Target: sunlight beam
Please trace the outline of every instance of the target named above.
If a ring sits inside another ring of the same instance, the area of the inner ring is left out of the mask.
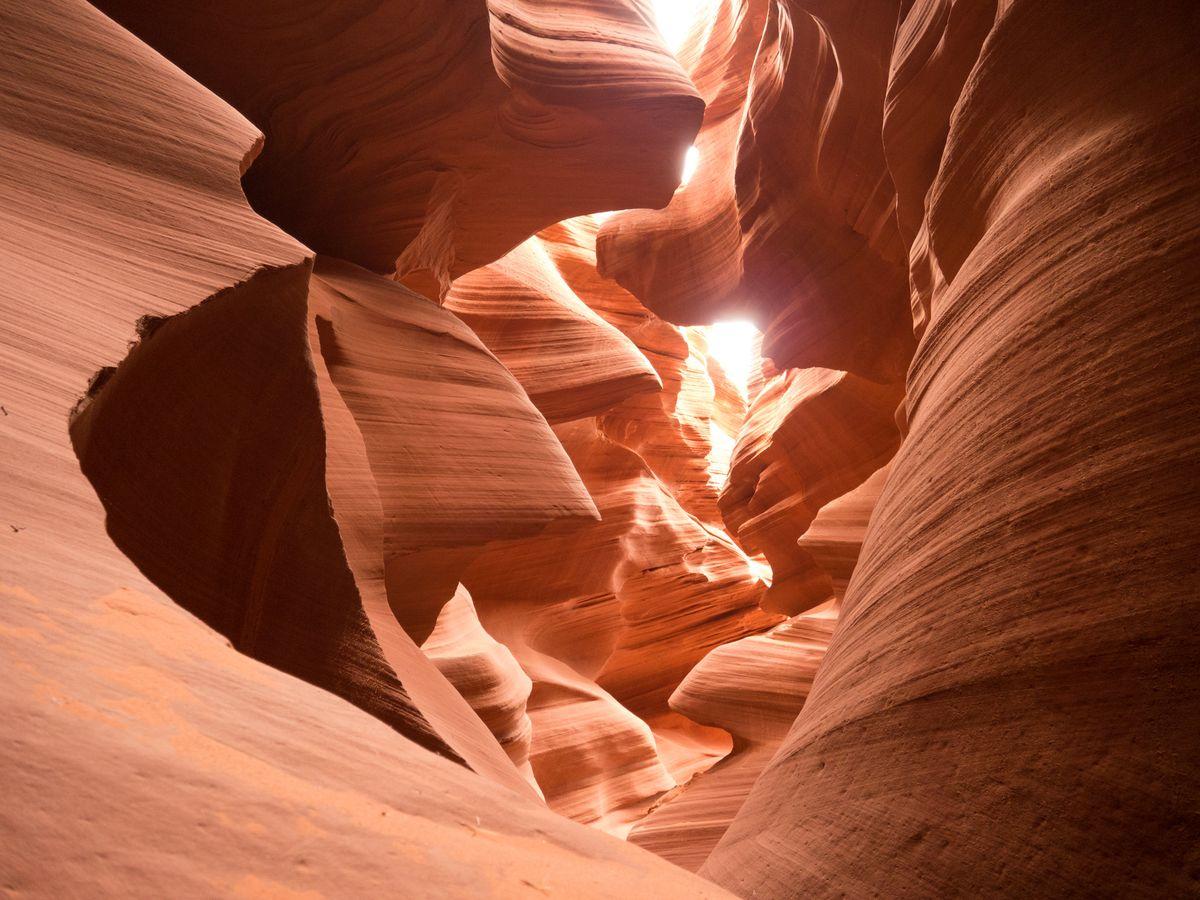
[[[674,53],[678,53],[693,26],[709,8],[709,0],[652,0],[652,6],[657,26],[668,48]]]
[[[749,379],[759,361],[756,343],[759,333],[753,323],[739,320],[719,322],[707,327],[705,333],[710,353],[717,361],[735,386],[746,396]]]

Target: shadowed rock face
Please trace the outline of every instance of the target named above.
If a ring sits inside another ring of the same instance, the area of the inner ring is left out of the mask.
[[[653,851],[689,870],[698,870],[734,819],[755,780],[772,758],[809,693],[814,675],[823,659],[837,616],[830,603],[821,609],[791,618],[765,633],[728,643],[713,650],[692,670],[669,700],[673,710],[693,720],[727,730],[733,737],[733,751],[712,768],[683,785],[678,794],[644,817],[629,834],[630,841]]]
[[[538,531],[551,521],[594,518],[595,508],[549,427],[515,380],[453,314],[387,280],[335,260],[313,263],[313,253],[249,209],[238,183],[262,142],[248,121],[85,2],[56,1],[2,12],[5,52],[0,71],[0,136],[6,161],[2,190],[3,442],[6,543],[3,555],[5,667],[5,887],[27,893],[175,894],[302,891],[362,897],[394,883],[398,842],[429,860],[406,869],[433,896],[461,889],[608,892],[613,873],[588,861],[616,859],[630,885],[657,881],[680,896],[719,892],[617,842],[548,814],[483,722],[405,632],[390,606],[417,616],[389,584],[387,566],[399,550],[423,550],[395,516],[415,491],[446,490],[427,513],[453,511],[461,529],[449,543],[416,521],[408,531],[449,552]],[[394,487],[431,470],[388,465],[406,441],[433,427],[442,450],[486,447],[504,501],[457,477],[395,491]],[[407,417],[370,406],[399,377],[397,359],[421,365]],[[500,445],[475,427],[489,418],[521,448],[511,462],[538,475],[522,492],[495,454]],[[485,874],[481,861],[495,853],[469,844],[484,829],[507,860]],[[298,676],[368,711],[380,722],[282,673]],[[383,338],[407,352],[373,359],[372,342]],[[315,838],[321,844],[297,862],[290,849]],[[384,789],[400,772],[406,785],[395,794]],[[171,608],[168,596],[205,623]]]
[[[1197,396],[1200,13],[1181,0],[1133,17],[1124,6],[1026,0],[712,0],[673,59],[642,0],[266,3],[49,0],[0,8],[0,678],[1,887],[15,894],[368,896],[400,890],[419,896],[1180,896],[1194,894],[1200,649],[1196,619]],[[748,385],[722,370],[709,323],[736,316],[760,326]],[[679,188],[682,154],[694,137],[700,166]]]
[[[897,0],[780,3],[731,0],[720,3],[712,27],[684,54],[700,92],[710,104],[698,141],[700,159],[696,174],[663,211],[635,211],[614,217],[602,230],[598,244],[601,271],[634,292],[654,311],[674,322],[697,323],[741,316],[753,318],[765,332],[764,353],[780,365],[848,370],[875,380],[898,381],[911,354],[912,336],[905,305],[903,252],[894,216],[894,194],[879,133],[891,40],[900,4]]]
[[[445,292],[451,278],[498,258],[538,229],[579,213],[665,203],[670,198],[686,148],[697,130],[703,106],[685,75],[663,46],[642,6],[633,0],[561,6],[524,2],[355,0],[330,4],[319,0],[267,0],[249,7],[233,0],[202,3],[105,0],[98,6],[246,115],[267,136],[264,152],[244,183],[254,208],[318,251],[382,272],[422,273],[413,283]]]
[[[754,399],[734,450],[729,476],[718,501],[725,524],[745,550],[764,554],[772,567],[774,581],[764,601],[770,609],[794,616],[827,600],[834,591],[827,572],[798,542],[825,504],[855,488],[894,453],[900,441],[893,416],[901,397],[900,387],[873,383],[847,373],[821,369],[790,370],[766,382]]]
[[[1194,801],[1197,791],[1195,568],[1196,436],[1197,208],[1197,17],[1193,4],[1162,4],[1151,21],[1132,25],[1116,7],[1027,2],[1001,4],[989,28],[976,4],[926,2],[908,9],[894,50],[886,135],[910,241],[912,297],[922,335],[908,378],[908,434],[891,469],[843,604],[841,622],[803,713],[703,872],[748,897],[811,894],[1183,895],[1194,891]]]

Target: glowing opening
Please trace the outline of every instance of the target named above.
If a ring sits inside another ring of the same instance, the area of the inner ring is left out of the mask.
[[[756,343],[759,333],[756,327],[749,321],[726,321],[713,324],[706,329],[706,337],[710,355],[715,358],[735,386],[746,397],[749,379],[759,361]]]
[[[759,332],[752,323],[745,321],[726,321],[698,329],[703,332],[709,359],[718,363],[733,388],[740,393],[744,403],[747,399],[749,379],[760,363],[758,348]],[[737,435],[742,423],[737,417],[736,411],[723,404],[718,395],[714,400],[717,405],[710,420],[709,434],[711,449],[708,457],[710,483],[717,491],[722,488],[727,478]]]
[[[652,0],[652,6],[657,26],[667,46],[673,53],[677,53],[695,24],[709,9],[710,0]]]
[[[681,176],[680,187],[687,184],[696,170],[699,162],[699,149],[693,145],[688,149],[686,153]]]

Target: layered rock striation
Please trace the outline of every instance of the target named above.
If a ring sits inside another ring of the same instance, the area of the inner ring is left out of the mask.
[[[1193,4],[1168,2],[1134,25],[1118,7],[1016,1],[997,5],[941,2],[906,3],[891,58],[883,143],[897,189],[919,343],[907,380],[908,433],[893,463],[843,602],[841,622],[802,714],[702,872],[746,896],[849,895],[1184,895],[1194,891],[1193,799],[1197,796],[1195,537],[1188,525],[1196,499],[1196,241],[1200,231],[1196,168],[1197,18]]]
[[[712,0],[673,58],[643,0],[265,3],[49,0],[0,8],[0,562],[0,766],[9,801],[0,815],[0,887],[21,895],[364,896],[402,889],[417,896],[1184,896],[1194,893],[1200,647],[1195,636],[1197,441],[1199,15],[1183,0],[1132,17],[1124,6],[1026,0]],[[760,327],[743,385],[718,363],[723,332],[707,326],[734,317]]]

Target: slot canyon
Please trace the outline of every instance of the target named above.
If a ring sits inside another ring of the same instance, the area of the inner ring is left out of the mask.
[[[1193,0],[333,0],[0,0],[0,897],[537,898],[1200,898],[1200,3]]]

